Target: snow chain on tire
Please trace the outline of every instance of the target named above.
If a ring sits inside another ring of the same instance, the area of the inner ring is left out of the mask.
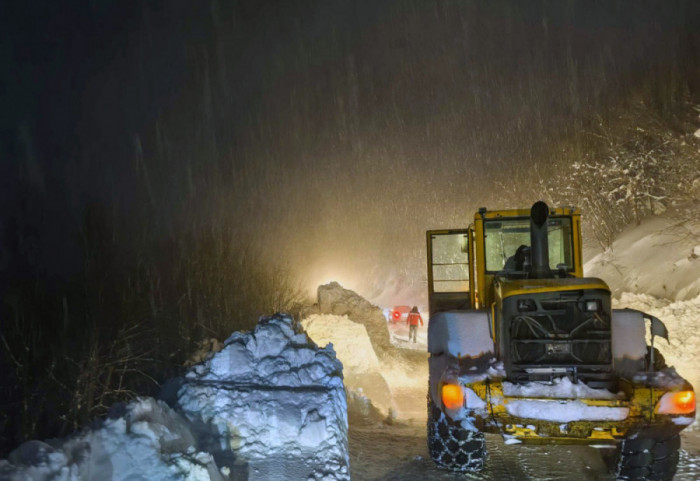
[[[617,467],[617,479],[624,480],[638,480],[669,481],[673,479],[679,459],[680,438],[677,433],[666,439],[657,439],[653,437],[644,437],[644,433],[640,433],[638,437],[624,440],[619,449]]]
[[[482,432],[466,430],[446,416],[434,403],[428,393],[428,421],[427,432],[428,449],[433,460],[439,468],[455,471],[478,471],[483,469],[486,455],[484,434]]]

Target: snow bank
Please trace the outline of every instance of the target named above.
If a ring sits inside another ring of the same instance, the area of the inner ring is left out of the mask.
[[[627,228],[614,242],[612,248],[595,256],[584,265],[584,271],[587,276],[599,277],[605,280],[612,289],[616,297],[625,292],[636,292],[674,300],[690,300],[700,296],[700,255],[696,254],[700,249],[700,220],[678,220],[669,215],[651,217],[639,225]]]
[[[120,481],[135,480],[164,481],[184,480],[191,481],[216,481],[228,479],[218,470],[211,454],[197,450],[195,440],[185,419],[162,402],[149,398],[141,398],[126,405],[113,408],[111,417],[101,422],[97,426],[65,440],[29,441],[11,453],[7,460],[0,460],[0,479],[4,481],[88,481]]]
[[[380,363],[370,341],[365,325],[353,321],[346,316],[321,314],[309,316],[302,321],[302,326],[310,337],[320,345],[332,344],[338,358],[343,364],[343,373],[346,387],[360,395],[369,398],[374,405],[386,414],[392,407],[391,392],[386,380],[380,372]]]
[[[553,383],[533,382],[521,385],[508,382],[502,382],[503,392],[505,396],[521,397],[540,397],[564,399],[586,398],[591,399],[620,399],[624,397],[623,393],[616,394],[604,389],[595,389],[590,387],[583,383],[574,383],[567,377],[554,379]]]
[[[370,400],[373,408],[381,411],[384,418],[393,416],[409,418],[424,417],[426,412],[424,405],[414,402],[425,395],[428,366],[425,345],[419,350],[399,349],[391,343],[386,318],[382,310],[352,291],[343,288],[335,282],[318,287],[318,304],[304,310],[305,318],[302,322],[310,336],[320,344],[331,342],[344,366],[345,384],[355,400],[366,398]],[[353,407],[358,408],[354,414],[365,411],[362,402],[353,402]],[[421,327],[420,331],[425,339],[425,328]]]
[[[261,480],[272,481],[349,480],[348,430],[345,391],[342,380],[342,364],[336,359],[332,345],[320,349],[291,318],[280,315],[261,319],[253,332],[235,333],[225,342],[222,350],[205,361],[192,367],[184,379],[173,380],[166,391],[170,396],[171,406],[151,398],[142,398],[125,405],[113,406],[108,418],[70,438],[45,442],[31,441],[20,446],[5,460],[0,460],[0,481],[204,481]]]
[[[245,333],[237,332],[224,342],[224,348],[209,360],[192,368],[187,374],[178,394],[177,407],[210,440],[207,447],[214,455],[232,452],[239,461],[247,464],[251,479],[282,480],[349,480],[349,464],[347,434],[347,410],[341,363],[337,360],[332,345],[320,349],[289,316],[278,315],[260,320],[254,331]]]
[[[346,315],[355,322],[365,326],[371,342],[376,352],[381,355],[386,350],[391,349],[391,342],[386,320],[382,310],[353,291],[344,288],[335,281],[325,285],[319,286],[317,291],[318,301],[315,312],[311,309],[305,314],[328,314],[340,316]]]
[[[359,374],[378,371],[379,367],[379,362],[373,349],[364,325],[353,321],[346,315],[341,316],[331,315],[312,315],[301,321],[305,331],[315,342],[322,346],[332,343],[337,357],[343,364],[343,371],[345,378],[350,373]]]

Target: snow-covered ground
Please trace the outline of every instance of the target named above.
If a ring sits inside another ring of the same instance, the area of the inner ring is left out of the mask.
[[[658,216],[654,216],[644,221],[638,226],[632,226],[623,231],[613,244],[612,248],[593,256],[584,266],[584,272],[586,276],[599,277],[608,283],[615,297],[628,293],[646,294],[657,298],[673,300],[694,300],[700,295],[700,219],[684,219],[675,217],[670,213]]]
[[[409,337],[409,327],[405,321],[395,322],[388,322],[388,327],[390,332],[392,345],[398,348],[405,349],[410,349],[425,352],[427,351],[427,324],[429,320],[425,314],[421,313],[424,320],[424,326],[418,326],[416,342],[413,342]]]

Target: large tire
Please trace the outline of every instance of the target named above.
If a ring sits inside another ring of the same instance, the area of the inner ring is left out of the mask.
[[[675,474],[679,458],[680,438],[678,433],[664,439],[652,436],[645,436],[641,432],[636,438],[624,440],[619,448],[617,459],[617,479],[624,480],[637,480],[668,481],[672,480]]]
[[[428,410],[427,433],[428,449],[433,460],[438,467],[444,469],[463,472],[468,471],[479,471],[483,469],[486,456],[485,439],[482,432],[468,430],[463,428],[445,415],[434,403],[428,393]]]

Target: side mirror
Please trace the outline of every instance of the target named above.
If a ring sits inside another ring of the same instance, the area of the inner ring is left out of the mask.
[[[668,342],[668,331],[665,325],[662,321],[655,317],[647,314],[645,314],[645,317],[650,320],[650,329],[652,340],[652,345],[654,336],[659,336],[663,338]]]
[[[648,314],[644,313],[644,317],[650,320],[651,346],[649,364],[648,370],[651,371],[653,370],[654,362],[654,340],[657,335],[663,338],[668,342],[668,333],[667,329],[665,325],[662,321],[655,317]]]

